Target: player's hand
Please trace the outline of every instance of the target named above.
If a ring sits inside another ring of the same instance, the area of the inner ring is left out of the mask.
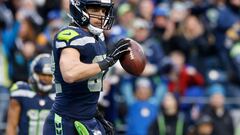
[[[130,44],[130,40],[126,39],[125,40],[124,38],[120,40],[116,43],[114,45],[108,46],[108,55],[106,55],[112,57],[116,60],[118,60],[124,53],[125,52],[129,50],[127,50]]]
[[[113,124],[105,119],[102,113],[97,109],[95,116],[96,119],[101,123],[105,130],[106,134],[107,135],[115,135],[115,130]]]
[[[130,40],[122,39],[120,40],[115,44],[114,44],[113,48],[111,48],[107,55],[107,56],[103,61],[99,62],[98,63],[101,69],[101,70],[105,70],[112,66],[113,65],[118,61],[116,60],[119,60],[123,54],[129,51],[128,47],[130,46]]]

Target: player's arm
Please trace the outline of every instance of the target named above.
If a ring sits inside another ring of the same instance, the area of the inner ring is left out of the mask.
[[[109,54],[108,54],[106,59],[97,63],[88,64],[81,62],[79,58],[81,57],[79,51],[73,48],[66,48],[61,51],[60,62],[60,67],[61,73],[65,82],[70,83],[76,82],[77,81],[84,80],[93,76],[104,70],[105,70],[114,64],[121,56],[124,52],[128,51],[129,41],[127,40],[120,40],[119,42],[115,44],[115,46]]]
[[[80,54],[76,49],[72,48],[66,48],[62,50],[60,58],[60,68],[64,81],[68,83],[72,83],[77,81],[86,79],[91,77],[95,75],[100,72],[102,71],[97,63],[90,64],[86,64],[80,61]]]
[[[21,108],[19,103],[16,99],[12,99],[11,98],[10,103],[8,111],[7,126],[6,131],[6,135],[17,135],[17,129],[20,116],[20,114]]]

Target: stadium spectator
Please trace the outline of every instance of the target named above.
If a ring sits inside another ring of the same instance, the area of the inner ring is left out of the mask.
[[[208,103],[203,94],[206,88],[216,83],[222,84],[226,90],[225,98],[231,98],[225,102],[230,101],[230,112],[234,109],[239,109],[239,105],[237,100],[231,100],[240,97],[240,76],[239,57],[240,51],[239,38],[240,4],[239,0],[175,0],[171,1],[167,0],[113,0],[115,4],[113,8],[117,17],[115,17],[115,24],[111,30],[104,31],[106,44],[110,46],[113,45],[122,38],[129,37],[139,42],[142,46],[148,60],[148,63],[144,72],[141,77],[145,77],[151,81],[153,93],[155,93],[158,87],[165,83],[170,91],[181,95],[181,111],[188,115],[184,118],[193,125],[197,121],[199,114],[202,110],[203,104]],[[73,19],[69,14],[69,5],[72,0],[0,0],[0,72],[0,92],[4,94],[8,94],[8,89],[12,82],[20,80],[27,80],[29,64],[32,60],[32,58],[42,52],[51,52],[52,39],[55,32],[62,27],[67,26]],[[125,123],[126,117],[126,101],[120,90],[122,86],[131,84],[133,90],[135,90],[135,81],[140,77],[134,77],[125,72],[118,62],[110,71],[110,75],[108,76],[109,90],[104,97],[101,103],[105,111],[106,118],[114,123],[117,128],[124,134],[127,124]],[[9,96],[7,96],[0,100],[0,121],[5,117]],[[175,50],[179,50],[183,52],[172,59]],[[185,59],[182,63],[182,55]],[[0,126],[0,128],[4,128],[4,124]],[[193,100],[187,101],[192,98],[197,100]]]
[[[148,21],[144,20],[145,19],[136,18],[133,23],[133,39],[140,43],[147,58],[147,63],[145,68],[142,74],[142,76],[150,77],[150,78],[154,76],[158,76],[158,73],[160,69],[161,62],[164,56],[163,50],[162,50],[160,45],[159,44],[155,39],[151,38],[150,34],[151,26]]]
[[[169,18],[170,10],[169,8],[165,6],[161,6],[159,5],[154,9],[152,19],[153,27],[151,31],[151,36],[153,36],[155,40],[157,40],[162,48],[167,55],[170,51],[170,47],[166,44],[168,40],[172,37],[175,31],[175,25],[173,21]]]
[[[162,84],[155,90],[154,91],[151,83],[149,79],[145,78],[138,78],[135,82],[135,87],[128,81],[123,85],[121,90],[123,94],[123,95],[126,99],[127,104],[128,108],[128,113],[126,118],[127,120],[127,135],[143,135],[147,134],[148,128],[151,123],[156,116],[158,112],[158,107],[161,102],[166,91],[166,87]],[[155,91],[154,95],[152,93]]]
[[[207,115],[204,115],[202,116],[198,119],[196,124],[196,128],[193,134],[196,135],[216,135],[214,134],[213,133],[214,128],[213,126],[213,122],[211,117]]]
[[[185,61],[185,57],[183,53],[180,51],[173,51],[172,53],[171,51],[170,57],[172,61],[174,66],[172,71],[169,73],[168,82],[168,88],[170,92],[184,96],[185,94],[186,89],[192,86],[203,86],[204,84],[204,79],[203,77],[194,67],[186,65]]]
[[[187,126],[184,114],[180,112],[179,107],[179,102],[175,96],[171,93],[167,93],[164,97],[163,101],[161,105],[161,111],[158,115],[156,119],[153,121],[148,130],[148,135],[185,135],[187,132]]]
[[[208,89],[208,93],[210,100],[209,106],[208,106],[202,111],[203,113],[203,115],[208,115],[212,118],[213,124],[213,134],[216,135],[220,135],[218,134],[225,135],[233,135],[234,133],[233,119],[232,118],[230,114],[228,109],[226,108],[224,104],[225,102],[225,91],[224,87],[220,84],[211,84]]]
[[[137,11],[137,15],[150,23],[149,25],[151,25],[151,22],[154,9],[154,5],[152,4],[154,4],[152,0],[140,0],[138,4]]]

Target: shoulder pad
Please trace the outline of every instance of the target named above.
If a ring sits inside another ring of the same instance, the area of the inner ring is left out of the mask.
[[[26,97],[31,98],[35,96],[36,94],[36,92],[32,91],[28,83],[20,81],[19,81],[14,84],[12,86],[10,90],[11,90],[11,97]]]
[[[27,90],[31,90],[31,89],[28,83],[21,81],[19,81],[15,83],[11,86],[10,90],[11,92],[21,89]]]
[[[51,93],[50,95],[49,93],[49,97],[51,100],[55,100],[56,94],[55,93]]]
[[[65,28],[67,29],[64,29],[58,33],[56,38],[58,39],[56,40],[68,42],[75,37],[81,35],[79,33],[72,29]]]

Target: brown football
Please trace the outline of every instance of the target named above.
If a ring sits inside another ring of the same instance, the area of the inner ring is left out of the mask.
[[[120,63],[124,70],[129,73],[133,75],[138,76],[142,73],[145,67],[146,63],[146,57],[140,44],[136,41],[132,39],[128,38],[125,39],[130,40],[130,51],[124,54],[120,59]]]

